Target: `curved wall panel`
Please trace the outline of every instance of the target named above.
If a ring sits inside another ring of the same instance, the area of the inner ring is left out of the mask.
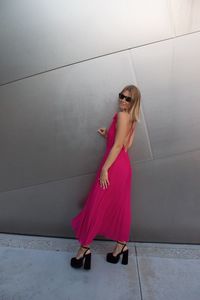
[[[105,150],[105,140],[97,133],[97,129],[109,125],[114,112],[118,110],[117,95],[124,85],[132,83],[139,87],[142,95],[141,120],[138,124],[133,147],[129,152],[133,171],[132,192],[132,220],[131,241],[199,243],[200,211],[199,196],[200,156],[200,145],[199,64],[200,42],[198,1],[146,0],[106,1],[30,1],[0,1],[0,166],[0,232],[70,237],[74,237],[70,224],[72,218],[81,208]]]

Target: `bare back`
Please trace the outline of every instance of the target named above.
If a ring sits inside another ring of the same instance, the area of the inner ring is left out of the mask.
[[[135,129],[136,122],[132,123],[131,119],[129,122],[128,130],[127,128],[127,134],[125,139],[124,144],[123,144],[126,151],[130,148],[133,142],[133,140]]]

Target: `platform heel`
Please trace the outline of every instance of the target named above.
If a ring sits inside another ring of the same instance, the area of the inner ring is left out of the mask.
[[[80,247],[87,249],[84,253],[83,256],[77,259],[76,257],[72,257],[71,260],[71,266],[74,268],[81,268],[82,266],[82,264],[84,268],[84,269],[89,270],[91,267],[91,253],[86,254],[86,252],[91,248],[82,246]],[[83,260],[85,260],[84,263],[84,265],[83,265]]]
[[[128,263],[128,251],[129,253],[128,248],[127,250],[123,252],[123,255],[121,263],[125,265],[129,264]]]
[[[89,270],[91,267],[91,253],[90,253],[85,256],[84,269]]]
[[[128,263],[128,249],[124,251],[123,250],[126,245],[126,244],[120,242],[116,242],[118,243],[122,245],[123,245],[121,252],[119,253],[115,256],[113,256],[113,253],[107,253],[106,260],[107,262],[114,263],[114,264],[118,263],[118,262],[120,258],[121,253],[123,257],[122,256],[122,261],[121,263],[125,265],[129,264]]]

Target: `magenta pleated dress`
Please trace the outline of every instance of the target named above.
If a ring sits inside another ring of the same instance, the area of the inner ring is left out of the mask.
[[[77,238],[82,245],[90,244],[97,234],[101,235],[109,239],[117,241],[128,241],[130,236],[131,218],[131,187],[132,169],[128,153],[124,146],[115,160],[108,170],[108,177],[110,184],[108,187],[103,189],[100,185],[99,177],[101,172],[101,169],[114,143],[116,131],[117,113],[116,112],[108,129],[106,141],[106,150],[90,189],[89,193],[85,199],[84,206],[80,212],[72,219],[71,224]]]

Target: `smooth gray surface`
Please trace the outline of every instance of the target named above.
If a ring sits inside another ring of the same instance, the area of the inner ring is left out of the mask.
[[[196,300],[200,299],[200,285],[199,287],[200,275],[199,260],[191,259],[179,259],[152,257],[138,257],[142,292],[144,300],[162,300],[173,299],[180,300],[184,299],[185,300],[189,299]]]
[[[171,11],[167,0],[155,0],[151,1],[143,0],[127,0],[123,1],[117,0],[102,1],[80,0],[67,1],[63,0],[54,0],[50,1],[46,0],[34,1],[20,0],[16,1],[6,1],[0,0],[0,29],[1,50],[0,61],[0,83],[4,83],[49,70],[88,59],[129,48],[167,38],[174,36],[172,24],[170,21]]]
[[[58,300],[65,299],[96,299],[101,300],[107,297],[110,299],[123,299],[131,300],[134,294],[134,299],[139,300],[140,296],[136,259],[134,252],[129,254],[129,265],[120,265],[116,273],[116,265],[108,264],[105,259],[107,249],[103,254],[98,251],[93,251],[90,270],[78,269],[73,269],[70,265],[70,260],[77,248],[77,242],[74,251],[52,250],[27,249],[25,243],[23,248],[0,246],[0,299],[14,299],[18,300],[29,299],[41,300],[46,299]],[[65,240],[66,249],[68,244],[70,244],[70,240]],[[110,249],[111,251],[114,243],[110,243]],[[31,241],[31,237],[27,237],[27,240]],[[40,236],[39,240],[43,239]]]
[[[171,11],[176,35],[184,34],[192,32],[199,30],[200,26],[200,4],[199,0],[170,0],[169,4],[171,8]]]
[[[0,116],[0,130],[1,140],[0,155],[1,159],[0,178],[0,191],[25,187],[56,180],[93,173],[104,154],[106,141],[97,131],[99,127],[108,127],[112,120],[114,114],[118,109],[118,94],[120,90],[127,82],[131,82],[133,77],[130,58],[128,53],[124,52],[90,61],[44,74],[7,85],[0,88],[1,105]],[[134,154],[134,160],[144,160],[150,158],[145,129],[142,125],[135,139]],[[141,141],[137,144],[138,134]]]
[[[170,156],[200,149],[200,117],[199,119],[200,111],[199,91],[200,81],[200,62],[199,58],[200,48],[200,33],[193,34],[160,43],[153,44],[143,48],[130,50],[131,52],[138,84],[142,88],[143,96],[143,108],[148,130],[153,158]]]
[[[199,243],[199,205],[200,191],[199,187],[200,159],[200,151],[196,151],[177,156],[170,157],[142,163],[133,163],[132,207],[132,220],[131,241],[158,241],[187,243]],[[86,195],[94,178],[95,174],[91,175],[79,176],[55,182],[51,182],[35,186],[3,193],[1,193],[1,219],[0,223],[2,232],[19,232],[29,234],[70,237],[74,236],[70,223],[72,219],[82,207]],[[101,236],[96,237],[98,240]]]
[[[112,251],[115,245],[115,242],[94,241],[91,246],[92,258],[90,270],[78,269],[73,269],[70,265],[70,261],[71,257],[75,256],[79,247],[77,241],[69,239],[65,239],[41,237],[0,234],[0,300],[9,300],[13,299],[18,300],[32,299],[36,300],[51,299],[66,300],[93,299],[97,299],[101,300],[106,298],[113,299],[160,300],[176,299],[185,300],[190,299],[195,300],[199,300],[200,294],[199,286],[200,274],[199,262],[200,258],[200,245],[191,245],[140,243],[127,243],[129,250],[129,261],[128,265],[122,265],[120,260],[117,265],[108,263],[105,261],[106,253]]]
[[[200,243],[199,192],[198,178],[200,177],[200,120],[199,90],[200,50],[200,33],[195,31],[200,30],[200,13],[198,1],[137,0],[115,1],[76,1],[0,1],[0,92],[0,232],[74,237],[70,220],[81,210],[81,202],[87,194],[105,149],[105,140],[97,132],[98,127],[108,127],[114,114],[118,109],[117,97],[120,90],[127,84],[135,84],[141,89],[141,121],[138,125],[133,146],[129,153],[133,170],[132,189],[132,221],[131,240],[135,241]]]
[[[151,242],[154,241],[162,242],[193,243],[199,243],[199,221],[200,209],[199,205],[200,193],[199,185],[200,163],[200,151],[194,151],[180,155],[168,157],[164,159],[159,159],[134,165],[133,175],[132,210],[132,223],[131,240]]]

